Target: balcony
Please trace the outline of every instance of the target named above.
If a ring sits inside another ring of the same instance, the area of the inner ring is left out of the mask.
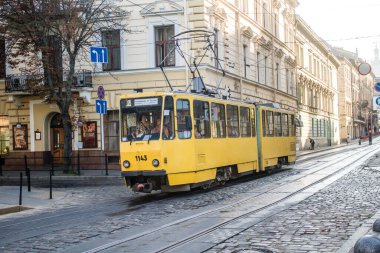
[[[47,85],[43,74],[15,74],[11,75],[7,75],[5,81],[5,92],[8,93],[28,94],[32,94],[45,88]],[[92,71],[82,70],[75,73],[73,77],[73,81],[72,88],[77,90],[83,88],[92,88]],[[66,85],[67,81],[67,73],[65,70],[63,77],[63,84]]]

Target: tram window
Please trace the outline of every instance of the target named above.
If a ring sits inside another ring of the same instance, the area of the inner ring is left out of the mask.
[[[194,132],[195,138],[210,138],[211,134],[210,127],[210,114],[209,103],[205,101],[201,101],[195,100],[193,105],[194,117]]]
[[[283,113],[282,116],[282,136],[289,136],[289,129],[288,114]]]
[[[213,133],[213,138],[225,138],[226,136],[226,129],[225,110],[225,106],[222,104],[212,103],[211,106],[212,123]]]
[[[255,114],[255,109],[250,110],[252,111],[251,123],[252,129],[252,137],[255,137],[256,135],[256,122],[255,117],[256,119]]]
[[[228,105],[227,106],[227,129],[228,137],[239,137],[239,121],[238,110],[238,106]]]
[[[266,111],[265,123],[265,128],[266,136],[272,136],[274,135],[274,131],[273,116],[273,112],[271,111]]]
[[[244,107],[240,107],[240,118],[241,136],[244,137],[249,137],[251,136],[250,119],[250,112],[249,108]]]
[[[192,124],[190,113],[190,105],[189,100],[182,99],[178,99],[176,103],[177,117],[178,126],[177,127],[178,133],[178,137],[181,139],[187,139],[191,138]]]
[[[282,132],[281,117],[281,113],[279,112],[274,112],[274,136],[282,136]]]
[[[122,141],[145,141],[158,140],[160,136],[162,104],[162,97],[147,97],[145,98],[133,98],[125,100],[121,100],[120,104],[121,108],[120,113],[121,111],[121,137]]]
[[[163,122],[162,135],[162,139],[165,140],[170,140],[175,138],[174,119],[174,104],[173,97],[168,95],[165,99]]]
[[[290,115],[290,122],[289,126],[290,132],[290,136],[295,136],[295,124],[294,115]]]
[[[263,136],[267,136],[267,131],[266,122],[265,118],[266,120],[266,111],[263,110],[262,113],[262,118],[261,116],[262,122],[261,121],[263,132]]]

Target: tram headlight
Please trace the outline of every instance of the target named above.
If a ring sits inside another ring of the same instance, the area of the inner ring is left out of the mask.
[[[159,165],[159,160],[155,159],[152,161],[152,165],[155,167],[158,167]]]
[[[123,165],[125,168],[129,168],[130,166],[130,162],[127,160],[126,159],[123,163]]]

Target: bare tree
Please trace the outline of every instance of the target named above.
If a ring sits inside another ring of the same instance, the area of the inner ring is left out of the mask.
[[[64,162],[66,171],[71,170],[72,139],[71,138],[72,124],[69,112],[72,101],[73,80],[79,55],[94,42],[98,41],[102,31],[119,29],[123,30],[126,26],[125,21],[126,11],[114,4],[112,0],[0,0],[0,33],[6,41],[7,63],[23,72],[36,76],[30,84],[31,91],[44,97],[47,102],[56,104],[60,110],[64,132]]]

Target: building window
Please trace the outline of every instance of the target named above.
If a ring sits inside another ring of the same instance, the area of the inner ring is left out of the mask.
[[[103,31],[102,34],[102,45],[108,49],[108,63],[104,63],[103,66],[103,71],[121,70],[121,65],[120,44],[120,31],[118,30],[111,30],[109,31]]]
[[[248,58],[247,60],[247,47],[248,49],[247,45],[243,45],[243,56],[244,72],[244,77],[247,78],[247,67],[249,66],[247,62]]]
[[[215,29],[214,32],[215,36],[214,41],[215,39],[214,44],[215,59],[214,64],[216,68],[219,68],[219,62],[218,64],[219,56],[219,49],[218,45],[219,41],[219,34],[218,30]]]
[[[165,26],[155,27],[155,44],[156,48],[155,52],[156,56],[156,65],[157,67],[161,65],[162,63],[162,66],[174,66],[175,64],[175,45],[174,40],[170,40],[174,35],[174,25],[169,25],[171,26]]]
[[[276,77],[277,89],[280,89],[280,64],[278,63],[276,63]]]
[[[257,69],[257,82],[260,83],[260,64],[261,66],[260,61],[260,54],[261,53],[257,52],[257,65],[256,63]]]
[[[265,56],[264,61],[264,84],[267,84],[267,70],[268,58],[269,57]]]
[[[104,150],[107,151],[119,151],[119,111],[117,110],[113,110],[111,111],[107,111],[107,114],[104,115],[104,121],[103,119],[104,125]]]

